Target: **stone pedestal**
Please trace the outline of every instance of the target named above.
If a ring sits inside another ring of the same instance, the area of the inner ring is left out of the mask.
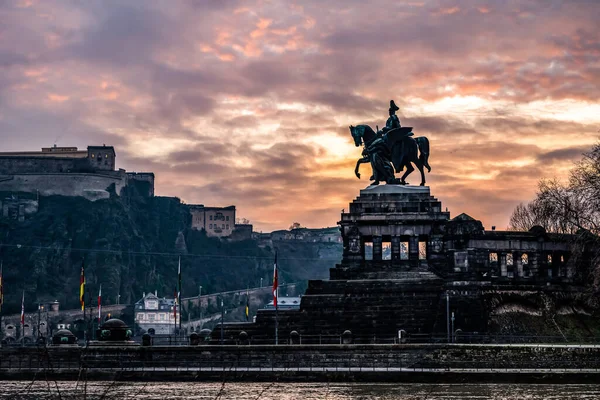
[[[428,260],[419,261],[419,242],[428,242],[433,235],[439,237],[442,232],[441,226],[449,220],[449,213],[442,211],[441,203],[431,195],[428,186],[380,185],[370,186],[360,191],[360,195],[350,204],[349,213],[343,213],[340,223],[345,246],[343,259],[336,272],[332,272],[332,279],[354,279],[395,277],[399,271],[406,271],[411,268],[421,267],[427,272]],[[382,259],[382,243],[389,243],[391,247],[391,259]],[[364,257],[365,243],[373,243],[373,260]],[[435,255],[441,251],[438,246],[430,244],[431,252],[437,263],[445,261]],[[358,248],[352,251],[351,242]]]

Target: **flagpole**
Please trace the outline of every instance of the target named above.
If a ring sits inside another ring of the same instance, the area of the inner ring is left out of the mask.
[[[275,312],[275,345],[278,345],[278,278],[277,255],[277,250],[275,254],[274,270],[273,289]]]
[[[24,336],[25,338],[24,331],[24,289],[23,291],[22,298],[21,317],[21,332],[22,346],[24,346]]]
[[[224,305],[223,296],[221,293],[221,325],[220,329],[221,337],[221,345],[223,345],[224,335],[224,325],[223,327],[224,321]]]
[[[100,285],[98,299],[98,326],[100,325],[101,319],[101,283]]]
[[[4,301],[3,294],[3,260],[0,260],[0,341],[3,337],[2,328],[2,317],[3,319],[2,310]]]
[[[178,263],[178,301],[180,308],[179,328],[179,332],[181,336],[181,318],[183,307],[181,301],[181,256],[179,256]]]

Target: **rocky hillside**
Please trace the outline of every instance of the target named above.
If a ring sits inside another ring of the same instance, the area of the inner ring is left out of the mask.
[[[38,213],[22,222],[0,217],[0,256],[4,264],[5,313],[19,313],[22,290],[25,290],[26,310],[34,310],[37,302],[59,300],[62,309],[78,307],[80,265],[85,262],[87,287],[94,302],[101,283],[104,304],[115,304],[119,294],[121,303],[131,303],[141,298],[143,292],[158,290],[160,296],[171,296],[176,289],[178,254],[181,254],[183,291],[183,297],[197,295],[199,285],[203,285],[203,293],[207,293],[259,286],[261,276],[265,282],[271,282],[274,250],[270,248],[259,248],[255,241],[228,242],[206,236],[204,232],[188,229],[190,217],[186,207],[177,198],[159,197],[150,198],[137,195],[133,189],[121,197],[113,196],[109,199],[92,202],[82,198],[55,196],[41,198]],[[326,278],[330,267],[335,266],[335,254],[341,254],[341,245],[337,250],[326,244],[297,244],[278,246],[281,267],[280,278],[286,282],[296,282],[311,278]]]

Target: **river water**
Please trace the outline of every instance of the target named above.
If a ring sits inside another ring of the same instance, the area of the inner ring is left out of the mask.
[[[188,400],[192,399],[289,400],[295,399],[318,400],[372,399],[381,400],[421,400],[432,399],[463,400],[486,399],[500,400],[517,399],[537,400],[600,399],[600,385],[583,384],[579,385],[487,384],[379,384],[357,383],[224,383],[168,382],[74,382],[60,382],[38,380],[34,381],[0,381],[0,399],[138,399],[142,400],[167,399]]]

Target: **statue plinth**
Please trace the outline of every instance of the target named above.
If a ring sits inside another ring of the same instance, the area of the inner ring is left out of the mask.
[[[361,191],[359,196],[350,204],[349,212],[343,214],[340,222],[344,247],[342,263],[331,271],[332,279],[368,279],[376,276],[380,278],[394,278],[401,272],[409,270],[427,272],[431,258],[437,259],[438,248],[437,243],[438,237],[442,232],[442,227],[449,219],[449,212],[443,212],[441,202],[431,195],[429,186],[398,185],[387,184],[369,186]]]
[[[384,185],[370,185],[364,189],[360,190],[360,195],[381,194],[412,194],[414,193],[430,195],[430,190],[429,186],[402,185],[388,184]]]

